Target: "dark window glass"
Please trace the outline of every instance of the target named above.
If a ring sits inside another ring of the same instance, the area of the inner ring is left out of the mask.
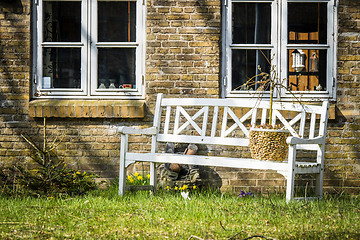
[[[288,43],[293,44],[327,44],[327,3],[288,3]]]
[[[98,84],[98,88],[135,88],[135,48],[98,48],[98,77],[99,81]]]
[[[81,48],[43,48],[43,88],[81,88]]]
[[[232,50],[232,90],[246,90],[244,91],[252,90],[256,90],[259,86],[259,81],[261,81],[262,77],[255,77],[250,83],[245,86],[244,84],[248,82],[251,78],[257,75],[262,72],[269,73],[271,67],[269,62],[270,58],[270,50],[250,50],[242,49],[240,50]]]
[[[79,1],[74,2],[68,1],[63,2],[57,1],[43,1],[43,41],[48,42],[77,42],[81,41],[81,2]]]
[[[98,42],[136,42],[136,2],[131,1],[123,1],[119,2],[113,1],[98,1]]]
[[[234,44],[271,44],[271,5],[267,3],[233,3],[232,22],[233,23],[232,30],[233,40],[232,38]]]

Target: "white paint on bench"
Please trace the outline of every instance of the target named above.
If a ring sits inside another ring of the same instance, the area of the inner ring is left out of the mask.
[[[294,180],[295,174],[316,173],[316,193],[320,198],[322,194],[322,179],[324,164],[325,139],[329,105],[327,101],[323,102],[322,106],[297,104],[287,102],[283,103],[277,102],[273,104],[273,124],[282,124],[292,135],[286,140],[289,145],[288,160],[283,162],[277,162],[221,156],[184,155],[163,153],[158,153],[158,143],[164,143],[168,142],[201,144],[227,146],[249,146],[249,132],[251,126],[258,124],[258,118],[260,113],[260,124],[266,124],[269,111],[269,102],[265,101],[236,99],[176,98],[163,98],[163,94],[158,94],[154,115],[153,127],[146,129],[139,129],[127,127],[120,127],[121,139],[119,186],[119,194],[124,194],[125,188],[126,169],[132,162],[150,162],[150,183],[156,190],[156,166],[161,163],[174,163],[251,169],[274,170],[282,174],[287,180],[286,200],[292,199],[294,194]],[[152,134],[151,153],[138,153],[128,152],[128,134]],[[296,161],[296,150],[305,150],[316,151],[316,159],[312,162]],[[290,115],[294,117],[289,119]]]

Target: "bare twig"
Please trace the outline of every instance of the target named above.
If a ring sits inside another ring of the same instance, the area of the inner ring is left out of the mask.
[[[220,222],[220,226],[224,229],[222,230],[228,231],[223,225],[221,221],[218,222]]]
[[[251,239],[256,237],[261,238],[272,240],[276,240],[273,238],[271,238],[260,235],[256,235],[252,236],[242,239],[245,240]]]
[[[30,141],[27,137],[22,134],[20,134],[23,139],[33,147],[36,151],[41,152],[42,152],[37,146]]]
[[[205,239],[192,235],[187,239],[189,240],[193,238],[201,240],[203,240]]]

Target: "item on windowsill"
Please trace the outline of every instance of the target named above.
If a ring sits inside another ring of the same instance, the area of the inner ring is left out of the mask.
[[[106,89],[106,87],[104,83],[101,83],[99,87],[99,89]]]
[[[292,67],[296,72],[301,72],[305,67],[305,61],[306,55],[301,49],[299,50],[295,49],[292,53],[293,58],[293,62]]]
[[[320,85],[316,86],[315,90],[316,88],[316,91],[322,91],[322,89],[323,89],[321,85],[319,84]]]
[[[111,89],[117,88],[115,86],[115,84],[116,80],[114,79],[109,79],[110,84],[109,87]]]
[[[314,52],[310,58],[309,62],[310,68],[310,72],[318,72],[319,70],[319,65],[318,67],[319,63],[318,58],[316,54],[316,52]]]
[[[122,85],[123,89],[131,89],[132,87],[132,85],[130,84],[124,84]]]

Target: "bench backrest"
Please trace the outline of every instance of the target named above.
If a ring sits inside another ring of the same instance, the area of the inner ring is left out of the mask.
[[[154,117],[154,126],[158,128],[158,133],[156,141],[161,142],[195,143],[198,144],[215,144],[235,146],[248,146],[249,141],[248,138],[251,126],[267,123],[269,116],[269,102],[264,100],[234,99],[187,98],[163,98],[163,94],[158,94]],[[325,100],[321,106],[315,105],[309,105],[286,102],[275,102],[273,106],[272,120],[272,124],[280,124],[285,129],[289,130],[290,134],[297,137],[310,139],[320,136],[325,136],[326,130],[329,103]]]

